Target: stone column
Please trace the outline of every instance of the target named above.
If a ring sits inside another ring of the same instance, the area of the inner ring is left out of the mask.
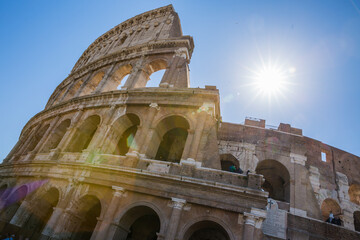
[[[198,114],[199,116],[196,126],[195,131],[190,150],[189,157],[190,158],[195,160],[197,155],[199,145],[200,145],[201,136],[203,131],[205,122],[208,114],[204,111],[202,111]]]
[[[20,207],[17,210],[15,214],[12,218],[10,222],[10,224],[15,226],[19,228],[23,227],[23,226],[29,218],[31,215],[31,205],[25,200],[21,203]]]
[[[262,224],[263,222],[266,217],[266,213],[264,213],[264,210],[255,210],[255,211],[260,213],[260,215],[254,213],[253,208],[251,212],[252,213],[244,213],[244,221],[245,219],[243,230],[243,240],[261,240],[261,234],[259,234],[259,231],[261,231]]]
[[[181,159],[186,160],[189,156],[190,149],[191,149],[194,136],[195,131],[192,129],[188,129],[188,134],[184,148],[183,153]]]
[[[150,107],[148,115],[146,119],[142,125],[141,130],[141,134],[135,134],[140,136],[135,136],[134,142],[135,141],[137,141],[139,154],[140,153],[146,153],[147,148],[146,147],[150,141],[152,136],[152,134],[149,134],[149,130],[150,130],[152,124],[157,112],[158,112],[160,108],[157,103],[152,103],[148,106]],[[133,151],[135,150],[130,148],[128,152]]]
[[[32,133],[29,134],[27,138],[24,142],[24,144],[19,148],[19,152],[18,150],[17,153],[14,154],[12,159],[16,160],[19,156],[20,156],[27,150],[29,145],[34,139],[34,137],[41,126],[41,124],[38,124],[32,132]]]
[[[100,225],[97,232],[92,235],[91,240],[113,239],[112,233],[109,232],[109,229],[112,223],[113,222],[118,208],[119,203],[120,199],[126,195],[125,189],[121,187],[113,186],[112,187],[113,191],[114,190],[112,199],[108,207]]]
[[[41,235],[40,240],[43,240],[50,239],[50,238],[53,234],[54,230],[56,227],[59,220],[63,214],[64,210],[63,208],[55,207],[53,208],[53,212],[51,216],[43,230]]]
[[[40,152],[43,147],[45,142],[52,136],[53,131],[56,125],[60,118],[60,115],[59,115],[54,118],[49,127],[42,138],[41,139],[38,143],[37,145],[31,153],[34,154]]]
[[[172,198],[172,206],[173,208],[171,216],[167,230],[165,238],[165,240],[171,240],[175,239],[175,234],[176,236],[178,226],[181,216],[182,211],[185,204],[186,204],[186,200],[182,199],[174,198]]]
[[[84,109],[83,108],[79,108],[77,113],[75,114],[71,120],[71,124],[68,128],[62,139],[58,145],[56,149],[52,150],[52,152],[55,151],[59,152],[63,151],[67,147],[69,143],[72,139],[77,129],[77,127],[76,127],[84,113]]]

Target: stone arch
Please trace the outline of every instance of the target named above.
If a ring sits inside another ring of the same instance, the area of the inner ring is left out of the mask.
[[[354,227],[355,231],[356,231],[360,232],[360,211],[356,211],[353,213],[354,223]]]
[[[137,203],[130,206],[124,210],[120,217],[119,222],[119,226],[117,230],[113,239],[132,239],[136,240],[145,239],[157,239],[157,234],[162,232],[163,226],[163,222],[157,211],[149,204],[145,204]]]
[[[158,82],[154,83],[151,83],[151,86],[156,87],[158,87],[162,81],[162,79],[165,75],[165,72],[168,67],[168,61],[162,58],[160,58],[155,60],[154,60],[147,64],[145,68],[147,72],[149,75],[148,80],[146,84],[146,88],[147,87],[151,80],[151,75],[156,72],[163,70],[164,70],[164,73],[162,73],[162,77],[161,78]]]
[[[62,139],[71,123],[71,121],[70,119],[66,119],[61,122],[52,133],[50,137],[45,144],[42,150],[42,152],[47,152],[51,150],[56,148]]]
[[[56,207],[59,201],[60,194],[58,188],[52,187],[31,202],[31,209],[28,209],[32,212],[22,227],[20,231],[20,235],[26,236],[32,239],[39,239],[43,230],[51,216],[53,212],[54,207]]]
[[[201,217],[194,219],[186,224],[180,232],[179,239],[190,240],[200,239],[219,240],[230,240],[234,239],[234,237],[228,226],[219,219],[211,216],[207,216],[205,217]],[[209,236],[208,233],[212,233]]]
[[[179,162],[182,156],[185,144],[190,126],[189,122],[183,117],[178,115],[172,115],[162,119],[156,127],[150,143],[150,147],[147,153],[149,157],[159,160],[174,162]]]
[[[341,209],[339,205],[336,200],[329,198],[328,198],[324,200],[321,205],[321,209],[322,219],[325,221],[329,218],[330,212],[331,211],[336,219],[337,218],[342,214],[342,213]]]
[[[127,84],[122,80],[126,79],[124,78],[131,73],[133,68],[131,64],[124,64],[126,65],[122,65],[116,69],[112,75],[107,79],[102,89],[102,92],[117,90],[119,86],[124,86],[124,84]]]
[[[84,83],[84,85],[80,91],[79,96],[82,96],[87,95],[93,93],[98,86],[99,84],[102,80],[105,74],[105,72],[104,71],[100,71],[95,74],[94,74],[90,80]]]
[[[128,151],[132,144],[136,144],[134,141],[135,135],[140,124],[140,118],[136,114],[130,113],[126,113],[128,114],[123,115],[114,121],[111,128],[111,134],[109,137],[109,144],[106,151],[107,153],[111,153],[117,155],[125,155]]]
[[[50,124],[47,124],[43,126],[37,131],[36,131],[34,135],[30,137],[32,138],[30,143],[27,148],[27,152],[29,152],[35,149],[35,148],[38,144],[40,141],[44,136],[47,130],[50,126]]]
[[[227,154],[220,154],[220,156],[221,170],[226,171],[230,171],[230,166],[235,165],[237,169],[238,167],[239,169],[239,162],[237,158],[231,154],[229,153],[225,153]]]
[[[256,170],[256,174],[261,174],[265,177],[265,181],[262,186],[265,191],[269,192],[269,197],[273,198],[273,199],[281,201],[290,202],[290,176],[289,172],[285,166],[279,162],[275,160],[263,160],[257,165]]]
[[[97,196],[87,194],[79,199],[72,207],[70,211],[71,219],[69,219],[69,222],[63,232],[68,232],[71,234],[70,238],[71,240],[84,239],[90,239],[94,231],[95,227],[97,223],[97,218],[100,217],[101,212],[102,208],[101,202]]]
[[[350,201],[358,205],[360,205],[360,185],[358,184],[351,184],[349,188],[348,192],[350,199]]]
[[[4,202],[3,208],[0,215],[0,222],[2,227],[6,228],[6,226],[10,221],[13,217],[23,201],[28,194],[29,193],[28,186],[26,185],[22,185],[11,192]]]
[[[72,139],[67,149],[67,151],[72,152],[80,152],[83,150],[87,149],[99,125],[101,120],[100,116],[96,115],[91,115],[85,120],[77,130]]]

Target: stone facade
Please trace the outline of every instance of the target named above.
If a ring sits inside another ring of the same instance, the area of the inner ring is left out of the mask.
[[[93,240],[114,239],[161,239],[172,240],[219,239],[223,240],[248,239],[328,239],[359,239],[360,207],[360,158],[301,135],[303,131],[281,123],[278,129],[266,129],[264,120],[246,119],[245,124],[221,123],[218,89],[209,85],[202,89],[189,87],[189,64],[194,46],[192,36],[183,36],[178,15],[170,5],[134,17],[115,27],[97,39],[82,55],[67,78],[55,89],[44,110],[37,114],[25,125],[18,142],[0,166],[0,230],[4,233],[9,232],[35,239],[89,239]],[[153,72],[166,70],[158,87],[145,87]],[[342,226],[324,223],[331,210],[342,222]],[[228,171],[231,164],[243,169],[243,174]],[[280,224],[283,233],[274,236],[276,224]],[[267,216],[275,221],[262,225]],[[326,155],[325,161],[320,160],[322,155]]]

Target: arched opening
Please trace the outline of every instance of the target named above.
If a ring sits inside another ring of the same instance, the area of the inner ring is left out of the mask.
[[[72,234],[70,239],[75,240],[81,239],[82,240],[86,240],[90,239],[97,223],[97,219],[100,215],[101,211],[101,204],[100,200],[96,197],[91,195],[85,195],[80,201],[73,213],[75,219],[77,216],[77,222],[72,225],[73,229],[69,230]]]
[[[152,74],[151,75],[147,83],[146,87],[159,87],[160,84],[163,77],[165,73],[166,69],[162,69],[157,71]]]
[[[128,77],[129,79],[130,74],[126,74],[128,75],[124,76],[121,82],[117,87],[116,89],[118,90],[122,90],[124,86],[127,81]]]
[[[231,166],[235,166],[237,170],[239,167],[239,161],[231,154],[221,154],[220,156],[221,166],[221,170],[226,171],[232,171]]]
[[[158,60],[153,61],[147,65],[145,69],[149,76],[146,83],[146,87],[159,87],[159,86],[167,68],[167,63],[166,61],[162,59],[158,59]]]
[[[228,234],[224,228],[222,226],[215,222],[211,221],[203,221],[196,223],[189,228],[184,236],[184,240],[230,240],[230,238]]]
[[[360,211],[355,211],[353,215],[354,221],[354,225],[355,231],[356,231],[360,232]]]
[[[348,193],[349,193],[350,201],[358,205],[360,205],[360,185],[356,184],[352,184],[349,188]]]
[[[341,209],[338,203],[333,199],[328,198],[326,199],[325,199],[321,205],[321,212],[323,220],[325,221],[339,225],[341,225],[340,217],[341,215]],[[329,219],[331,216],[331,212],[332,214],[333,219]]]
[[[15,190],[5,201],[4,206],[0,215],[0,222],[1,222],[0,226],[4,226],[2,230],[6,229],[9,223],[22,203],[22,202],[27,195],[28,193],[28,189],[26,185],[23,185]]]
[[[125,155],[129,150],[132,144],[136,144],[134,140],[138,127],[140,123],[140,120],[138,116],[134,114],[125,114],[117,119],[112,125],[111,134],[107,137],[108,139],[107,150],[106,148],[105,153],[117,155]]]
[[[28,144],[27,152],[29,152],[35,149],[35,148],[38,144],[42,138],[45,134],[50,125],[51,124],[48,124],[44,126],[37,131],[33,137],[32,135],[32,139],[29,145]]]
[[[102,92],[104,92],[116,90],[121,90],[121,87],[124,86],[132,70],[132,66],[129,64],[121,66],[111,75],[111,77],[106,80],[106,82],[103,87]]]
[[[70,126],[71,120],[69,119],[62,121],[57,127],[45,144],[42,150],[42,152],[48,152],[52,149],[55,149],[58,145],[62,139],[66,132],[68,127]]]
[[[30,216],[22,227],[19,234],[25,236],[31,239],[40,239],[41,234],[53,212],[53,208],[56,207],[59,199],[59,192],[56,188],[52,188],[48,191],[41,197],[32,202],[32,211]]]
[[[100,72],[93,76],[93,77],[90,81],[86,82],[85,85],[81,91],[79,95],[80,96],[88,95],[89,94],[93,93],[103,78],[105,73],[104,72]]]
[[[150,144],[151,146],[148,151],[147,155],[158,160],[173,162],[179,162],[181,159],[185,145],[188,133],[189,128],[189,124],[186,119],[180,116],[171,116],[162,120],[158,125],[155,130],[152,140]],[[158,150],[155,152],[152,150]]]
[[[269,197],[281,201],[290,202],[290,176],[288,171],[284,165],[277,161],[273,160],[264,160],[257,165],[256,170],[256,174],[261,174],[265,177],[265,181],[262,186],[265,191],[269,192]]]
[[[160,220],[157,214],[154,210],[149,207],[145,206],[138,206],[129,210],[125,213],[121,219],[114,238],[112,239],[141,240],[157,240],[157,234],[160,230]]]
[[[97,129],[100,122],[100,118],[98,115],[94,115],[87,118],[80,127],[75,134],[69,146],[68,147],[68,151],[71,152],[80,152],[88,147]]]

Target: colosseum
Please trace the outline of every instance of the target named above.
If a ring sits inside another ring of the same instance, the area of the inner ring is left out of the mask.
[[[360,239],[360,158],[311,138],[303,136],[302,130],[283,123],[275,128],[266,128],[265,120],[246,118],[244,124],[235,124],[221,121],[219,94],[217,87],[190,88],[188,67],[194,48],[193,37],[183,35],[179,18],[171,4],[136,16],[118,25],[101,36],[87,48],[64,81],[60,83],[51,96],[44,110],[32,117],[24,127],[17,143],[0,166],[0,232],[14,234],[32,239],[151,240],[212,240],[289,239],[293,240]],[[151,75],[158,70],[166,70],[157,87],[146,87]]]

